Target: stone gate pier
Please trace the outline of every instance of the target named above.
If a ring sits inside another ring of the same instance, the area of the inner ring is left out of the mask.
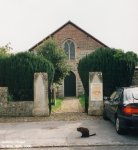
[[[49,108],[48,93],[48,77],[47,73],[35,73],[34,76],[34,105],[33,110],[32,112],[33,116],[49,116]]]
[[[89,75],[89,103],[88,114],[91,115],[102,115],[103,111],[103,88],[102,73],[100,72],[90,72]]]

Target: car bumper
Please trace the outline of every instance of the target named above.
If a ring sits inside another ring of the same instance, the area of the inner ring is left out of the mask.
[[[120,122],[120,124],[121,128],[126,129],[137,129],[138,131],[138,116],[130,116],[132,117],[128,116],[119,116]]]

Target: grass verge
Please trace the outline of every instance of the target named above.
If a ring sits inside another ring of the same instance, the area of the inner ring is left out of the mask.
[[[52,112],[54,112],[61,107],[61,106],[63,99],[57,98],[56,101],[55,105],[52,105]]]
[[[80,101],[82,107],[85,108],[85,96],[83,95],[79,97],[79,101]]]

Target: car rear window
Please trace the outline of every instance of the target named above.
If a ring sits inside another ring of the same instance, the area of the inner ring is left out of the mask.
[[[126,101],[130,100],[134,100],[132,99],[138,100],[138,88],[129,88],[131,89],[126,89],[124,92],[124,100],[128,100]]]
[[[138,88],[134,88],[136,89],[132,90],[132,95],[134,99],[138,100]]]

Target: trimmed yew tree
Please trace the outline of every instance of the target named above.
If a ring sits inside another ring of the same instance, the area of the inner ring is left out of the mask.
[[[0,85],[2,88],[5,84],[5,78],[4,80],[5,76],[5,72],[4,74],[5,70],[5,61],[9,56],[10,58],[11,53],[10,55],[10,50],[12,49],[9,45],[8,43],[7,45],[0,47]]]
[[[48,79],[50,84],[53,80],[54,74],[54,68],[52,64],[47,60],[40,56],[37,56],[33,54],[26,52],[23,53],[19,53],[15,55],[11,55],[11,56],[7,58],[2,60],[1,67],[2,69],[3,67],[3,73],[2,71],[3,77],[4,85],[8,87],[10,95],[12,95],[14,101],[15,100],[33,100],[33,89],[34,73],[37,72],[47,72],[48,74]]]
[[[137,59],[137,55],[133,52],[129,52],[125,53],[123,51],[115,49],[105,48],[99,48],[92,53],[88,55],[81,59],[78,65],[78,71],[84,87],[86,96],[88,97],[89,93],[89,72],[102,72],[103,76],[103,90],[104,96],[109,96],[113,91],[116,87],[129,86],[131,85]]]

